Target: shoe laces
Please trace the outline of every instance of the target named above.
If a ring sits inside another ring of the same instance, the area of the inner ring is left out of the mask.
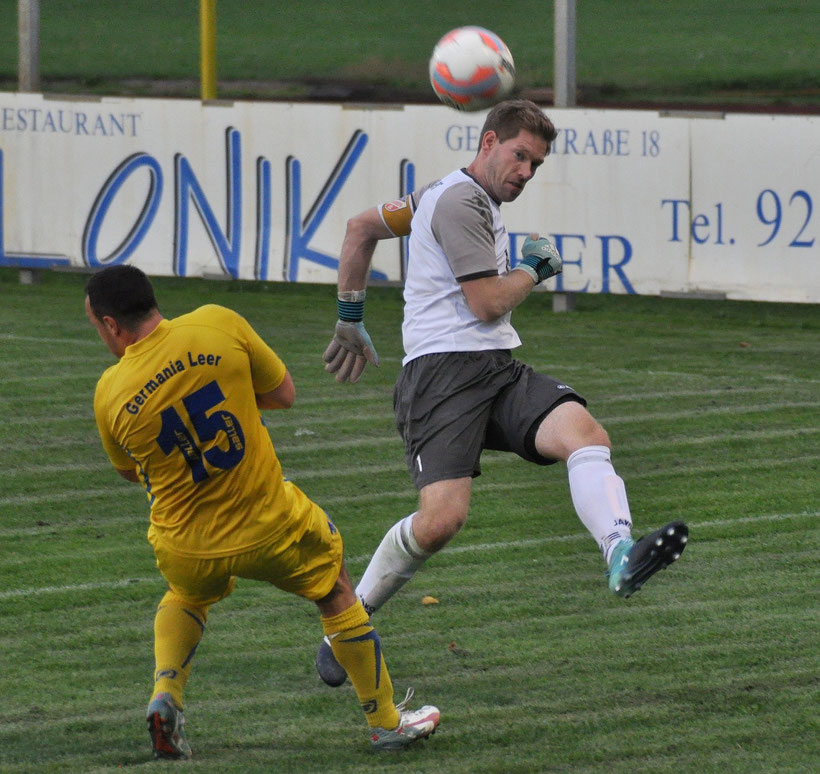
[[[402,701],[396,704],[396,708],[399,713],[403,713],[406,709],[407,705],[414,695],[414,691],[413,687],[408,687],[405,697]]]

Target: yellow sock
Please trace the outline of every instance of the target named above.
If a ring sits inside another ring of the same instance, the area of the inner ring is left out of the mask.
[[[354,687],[370,727],[395,728],[399,722],[399,715],[393,700],[393,686],[382,653],[380,639],[375,629],[370,625],[368,616],[359,600],[355,604],[340,614],[329,618],[322,617],[323,631],[330,639],[333,654],[346,671]]]
[[[160,693],[170,693],[179,709],[183,708],[183,691],[189,675],[193,658],[204,631],[208,610],[208,606],[194,606],[186,603],[172,592],[168,590],[158,606],[154,622],[155,642],[155,681],[153,697]]]

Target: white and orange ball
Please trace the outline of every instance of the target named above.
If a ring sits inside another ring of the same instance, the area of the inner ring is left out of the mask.
[[[512,56],[508,48],[498,35],[477,25],[456,28],[444,35],[435,46],[428,66],[431,84],[438,98],[447,105],[461,111],[477,111],[487,108],[504,99],[512,92],[515,80],[515,69]]]

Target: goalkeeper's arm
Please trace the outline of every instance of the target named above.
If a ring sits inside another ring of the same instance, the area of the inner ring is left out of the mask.
[[[367,210],[349,219],[347,223],[339,263],[338,290],[341,292],[363,290],[366,286],[370,264],[377,244],[380,240],[410,235],[410,223],[414,210],[414,194],[410,194],[403,199],[385,203]]]
[[[339,262],[338,293],[338,319],[333,338],[323,355],[326,371],[335,375],[337,382],[357,382],[361,376],[367,363],[378,366],[380,360],[363,323],[367,279],[373,254],[379,240],[407,235],[412,214],[412,195],[401,201],[388,203],[366,210],[348,221]]]
[[[525,242],[522,251],[522,261],[506,274],[461,281],[461,288],[470,309],[476,317],[484,322],[490,322],[509,312],[520,304],[530,293],[535,285],[562,271],[562,260],[555,246],[549,239],[540,237],[536,234],[531,234]]]

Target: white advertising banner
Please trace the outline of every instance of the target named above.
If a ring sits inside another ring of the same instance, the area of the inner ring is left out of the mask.
[[[121,99],[73,100],[0,92],[0,265],[31,268],[61,265],[93,268],[128,261],[153,275],[224,276],[246,279],[335,283],[338,257],[347,218],[374,204],[396,198],[471,161],[476,152],[484,113],[462,114],[442,106],[361,106],[244,102],[204,104],[196,100]],[[820,219],[814,205],[820,198],[820,116],[708,115],[677,116],[648,111],[546,109],[560,132],[550,156],[517,202],[503,206],[515,264],[523,237],[533,231],[552,236],[564,257],[564,274],[547,282],[552,290],[579,292],[720,294],[729,298],[807,302],[820,302]],[[402,281],[406,259],[406,239],[380,243],[373,261],[373,280]]]

